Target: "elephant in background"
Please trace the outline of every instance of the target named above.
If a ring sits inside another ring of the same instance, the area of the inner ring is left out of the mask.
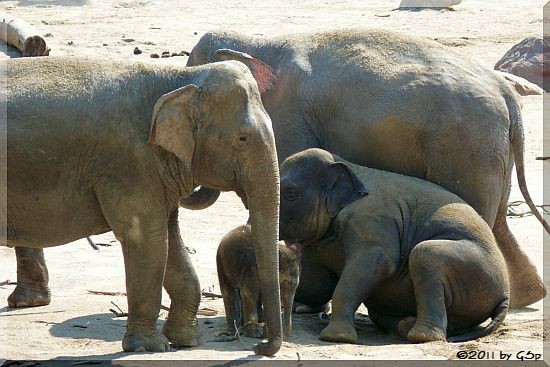
[[[16,59],[7,61],[7,89],[0,92],[0,103],[7,103],[8,192],[1,193],[7,200],[7,241],[0,245],[16,247],[18,257],[18,287],[34,286],[26,277],[28,268],[41,264],[42,259],[27,256],[23,262],[19,256],[23,251],[28,255],[37,249],[64,244],[83,237],[112,230],[122,245],[125,265],[128,300],[128,324],[122,344],[124,351],[165,351],[170,349],[169,342],[179,346],[196,346],[198,342],[197,310],[200,300],[200,285],[189,258],[182,245],[178,222],[178,203],[200,185],[223,191],[235,191],[246,198],[251,220],[251,235],[258,258],[258,268],[265,305],[265,317],[269,330],[268,341],[256,344],[255,352],[271,356],[279,350],[282,340],[278,269],[278,222],[279,188],[278,164],[270,119],[262,105],[257,82],[243,63],[233,61],[192,68],[56,57],[43,59]],[[163,285],[171,299],[171,310],[161,333],[156,328]],[[44,264],[40,286],[47,286],[47,272]],[[35,75],[42,75],[37,85]]]
[[[240,60],[257,72],[271,66],[275,79],[261,98],[272,120],[279,163],[294,153],[310,148],[324,148],[353,163],[425,179],[440,185],[461,197],[477,211],[492,229],[509,268],[511,285],[511,307],[522,307],[533,303],[546,296],[546,291],[534,265],[522,250],[508,227],[506,216],[513,167],[515,162],[519,187],[530,208],[549,233],[550,227],[537,210],[527,190],[524,168],[524,140],[519,98],[507,82],[492,71],[435,42],[388,31],[351,29],[317,33],[288,35],[274,38],[252,37],[234,32],[210,32],[203,35],[189,56],[188,67],[232,58]],[[311,254],[305,251],[302,258],[303,266],[301,280],[295,301],[309,303],[314,285],[307,281],[309,272],[313,272],[312,279],[316,279],[316,264],[308,263]]]
[[[364,303],[373,322],[385,330],[397,332],[411,342],[448,341],[465,341],[475,339],[491,333],[504,321],[509,306],[509,283],[506,265],[489,226],[473,209],[457,196],[432,183],[415,178],[352,164],[322,149],[310,149],[288,157],[281,165],[281,197],[280,238],[311,248],[318,253],[322,264],[339,279],[331,296],[333,311],[329,325],[322,331],[320,338],[327,341],[355,343],[357,339],[354,323],[354,315],[360,304]],[[470,330],[491,317],[493,322],[478,330]]]

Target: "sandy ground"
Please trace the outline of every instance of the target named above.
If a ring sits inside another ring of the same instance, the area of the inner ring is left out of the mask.
[[[542,35],[543,17],[542,12],[543,0],[504,0],[491,2],[466,0],[453,11],[426,10],[422,11],[392,11],[400,1],[371,1],[353,0],[333,2],[319,0],[250,2],[245,0],[177,1],[21,0],[17,1],[0,1],[0,9],[26,20],[47,34],[53,55],[91,55],[102,58],[121,58],[151,62],[185,64],[187,58],[150,59],[150,53],[189,51],[204,32],[214,29],[230,29],[267,36],[351,26],[383,28],[434,38],[491,67],[512,45],[528,36]],[[219,311],[215,317],[199,317],[203,343],[199,347],[163,353],[134,354],[121,352],[121,339],[125,330],[125,318],[115,318],[109,310],[114,302],[126,310],[126,297],[89,294],[90,290],[116,292],[125,292],[122,253],[112,233],[94,237],[94,242],[111,244],[97,253],[83,240],[45,251],[50,271],[50,283],[53,295],[51,304],[45,307],[22,309],[2,308],[0,316],[0,359],[58,359],[71,358],[94,359],[231,359],[252,358],[251,347],[255,340],[246,338],[230,343],[213,343],[214,334],[223,330],[225,324],[222,300],[203,299],[201,306]],[[511,353],[513,359],[519,351],[543,352],[543,319],[542,301],[527,308],[511,313],[499,331],[483,339],[462,344],[432,343],[414,345],[376,330],[362,307],[355,317],[360,341],[357,345],[332,344],[320,341],[317,336],[326,323],[313,315],[294,316],[295,334],[285,342],[276,359],[455,359],[459,350],[490,351]],[[196,250],[192,258],[203,289],[219,292],[215,267],[215,252],[219,241],[227,231],[245,222],[247,213],[236,195],[226,192],[214,206],[199,212],[180,210],[182,231],[186,244]],[[537,204],[541,204],[543,197],[543,163],[534,159],[543,154],[543,96],[522,97],[526,140],[526,163],[529,188]],[[543,229],[532,215],[521,218],[510,218],[511,229],[542,274]],[[15,255],[12,249],[0,248],[0,281],[16,279]],[[0,286],[0,302],[4,302],[15,286]],[[514,184],[511,200],[522,200],[518,187]],[[167,312],[161,311],[159,325],[164,322]],[[136,46],[143,50],[143,55],[133,55]],[[169,305],[166,294],[162,303]]]

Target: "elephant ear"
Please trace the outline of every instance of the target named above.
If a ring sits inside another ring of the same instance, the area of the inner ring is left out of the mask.
[[[332,175],[333,179],[327,196],[327,208],[331,217],[335,217],[344,207],[368,194],[366,187],[364,185],[345,163],[339,162],[331,163],[330,169],[333,173]]]
[[[219,49],[214,52],[214,57],[219,60],[236,60],[242,62],[248,67],[257,83],[260,93],[260,95],[273,88],[276,78],[273,74],[273,70],[270,66],[246,53],[229,49]]]
[[[174,154],[190,166],[192,161],[195,147],[196,118],[197,104],[200,88],[192,84],[177,89],[161,96],[155,105],[153,110],[151,131],[147,143],[157,145]]]

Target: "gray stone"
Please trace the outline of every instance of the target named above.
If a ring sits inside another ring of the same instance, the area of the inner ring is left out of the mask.
[[[550,72],[550,39],[546,38],[529,37],[515,45],[495,64],[494,69],[516,75],[536,84],[547,91],[550,89],[550,80],[547,80]],[[544,86],[546,83],[546,89]]]

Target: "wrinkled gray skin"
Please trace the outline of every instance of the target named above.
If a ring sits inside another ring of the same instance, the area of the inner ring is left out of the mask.
[[[251,241],[251,227],[247,224],[234,229],[223,238],[218,248],[216,260],[218,277],[226,313],[227,329],[227,335],[234,336],[235,332],[235,326],[243,328],[245,336],[260,338],[263,334],[263,328],[259,325],[263,320],[262,297],[259,277],[254,247]],[[279,272],[281,303],[284,310],[283,327],[285,337],[292,335],[292,308],[295,292],[299,282],[300,268],[300,249],[295,246],[288,246],[281,240],[279,246]]]
[[[359,305],[364,303],[373,322],[385,329],[397,332],[411,342],[447,340],[447,336],[459,335],[449,341],[465,341],[486,335],[496,329],[506,316],[509,300],[508,274],[504,259],[489,227],[475,211],[457,196],[432,183],[407,176],[354,165],[331,153],[318,149],[310,149],[288,157],[281,165],[281,202],[280,235],[282,239],[315,249],[320,255],[322,264],[339,278],[332,297],[332,318],[319,337],[326,341],[356,343],[357,336],[354,326],[354,315]],[[460,335],[489,318],[493,320],[487,327]]]
[[[273,123],[279,163],[294,153],[313,147],[326,149],[354,163],[417,177],[439,184],[462,198],[474,208],[491,227],[510,270],[513,307],[519,307],[531,304],[543,298],[546,292],[535,267],[519,246],[508,226],[506,216],[513,166],[515,161],[520,189],[534,214],[543,221],[528,194],[524,175],[523,152],[523,130],[518,97],[506,82],[491,70],[472,62],[439,43],[380,30],[347,30],[312,34],[290,35],[277,38],[258,38],[230,32],[212,32],[205,34],[191,52],[187,65],[192,66],[229,58],[241,59],[253,69],[258,67],[258,62],[238,53],[243,52],[269,65],[276,77],[273,87],[261,97]],[[308,262],[311,256],[305,252],[301,280],[296,296],[297,302],[309,302],[316,286],[325,287],[316,281],[323,270]],[[547,232],[550,227],[544,223]]]
[[[187,196],[200,184],[223,191],[232,190],[247,198],[251,219],[252,236],[257,254],[262,293],[266,295],[266,322],[269,327],[269,341],[255,346],[256,352],[271,356],[278,351],[282,339],[278,271],[278,201],[279,189],[278,166],[270,120],[261,103],[258,86],[246,66],[238,62],[225,62],[196,68],[168,67],[82,59],[49,57],[9,60],[7,64],[8,89],[0,95],[0,102],[7,102],[8,178],[7,208],[7,242],[1,245],[16,246],[19,255],[23,246],[35,249],[59,245],[87,236],[112,230],[121,243],[125,262],[128,299],[128,325],[122,344],[125,351],[169,351],[169,342],[183,346],[195,346],[199,343],[196,313],[200,298],[200,288],[196,274],[181,241],[178,222],[178,201]],[[155,328],[160,306],[162,285],[167,291],[173,303],[162,333]],[[26,279],[18,277],[19,285],[24,286]],[[18,276],[21,276],[21,262],[18,262]]]

